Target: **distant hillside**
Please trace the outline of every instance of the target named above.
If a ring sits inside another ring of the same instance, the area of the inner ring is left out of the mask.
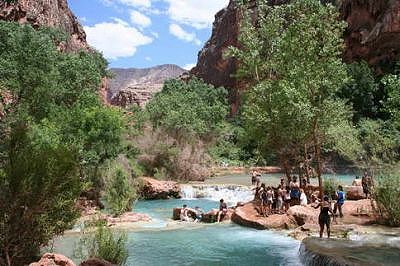
[[[118,68],[113,68],[109,70],[115,75],[108,83],[108,97],[113,105],[116,105],[126,107],[135,104],[142,106],[149,100],[151,99],[154,94],[162,89],[164,81],[172,78],[176,78],[183,74],[185,70],[176,65],[167,64],[148,68],[141,69],[135,68],[124,69]]]

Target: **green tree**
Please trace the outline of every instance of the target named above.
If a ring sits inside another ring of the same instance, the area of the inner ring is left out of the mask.
[[[244,113],[249,125],[249,132],[256,135],[260,141],[261,147],[269,149],[277,154],[283,167],[289,172],[292,164],[298,162],[298,158],[309,152],[314,154],[316,169],[322,191],[321,167],[322,163],[322,148],[328,143],[339,143],[340,139],[333,141],[329,138],[340,135],[328,133],[336,131],[346,132],[351,129],[349,108],[341,101],[335,98],[336,93],[346,82],[348,78],[345,67],[340,58],[343,47],[342,35],[345,28],[345,23],[340,21],[338,11],[331,5],[324,5],[316,0],[296,0],[286,5],[270,7],[267,3],[258,2],[257,11],[257,26],[252,26],[249,13],[242,26],[240,37],[240,48],[232,47],[228,55],[236,57],[240,63],[240,68],[237,74],[239,78],[247,80],[255,80],[250,85]],[[348,138],[357,143],[355,135]]]
[[[108,159],[115,157],[121,145],[121,118],[118,112],[102,106],[97,93],[101,78],[106,72],[106,61],[95,51],[83,51],[71,54],[65,54],[58,51],[56,45],[65,35],[50,29],[34,30],[30,25],[20,25],[16,23],[0,22],[0,81],[1,95],[7,95],[9,102],[0,121],[0,164],[1,168],[0,195],[1,208],[0,215],[0,264],[11,265],[23,265],[30,262],[32,256],[37,255],[39,248],[71,226],[77,216],[74,207],[89,169],[96,168]]]
[[[168,131],[172,136],[189,135],[195,135],[205,137],[211,135],[224,120],[228,114],[227,91],[223,88],[216,88],[197,79],[192,79],[186,82],[179,80],[173,80],[167,81],[164,85],[163,90],[159,93],[147,104],[146,109],[149,119],[155,128],[161,127]]]
[[[380,100],[379,90],[379,86],[375,80],[375,77],[373,72],[366,62],[356,62],[351,64],[347,65],[347,70],[348,74],[351,78],[349,82],[344,85],[338,92],[338,96],[343,99],[347,101],[352,105],[354,112],[353,121],[356,123],[363,118],[375,118],[378,116],[378,112],[381,107]]]

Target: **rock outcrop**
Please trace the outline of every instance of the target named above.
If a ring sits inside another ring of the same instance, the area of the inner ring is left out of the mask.
[[[45,253],[38,262],[31,263],[29,266],[76,266],[76,264],[70,259],[65,256],[60,254],[50,253]]]
[[[14,3],[7,3],[4,1],[0,1],[0,20],[13,21],[21,23],[29,23],[35,28],[42,26],[47,26],[59,29],[67,33],[70,37],[67,42],[59,45],[59,48],[66,51],[76,51],[82,49],[87,49],[88,45],[86,41],[86,35],[81,25],[76,17],[69,8],[68,5],[67,0],[19,0]]]
[[[339,8],[341,13],[341,18],[347,22],[348,26],[345,32],[345,38],[346,48],[343,54],[343,58],[346,62],[350,62],[364,60],[376,69],[377,74],[384,71],[384,67],[393,63],[400,58],[400,1],[374,0],[345,0],[343,1],[323,1],[326,2],[341,3]],[[207,82],[216,86],[223,86],[230,89],[230,101],[232,105],[232,113],[236,113],[237,108],[240,103],[240,91],[245,88],[231,75],[235,73],[237,66],[237,62],[233,59],[226,59],[222,56],[229,46],[238,46],[238,40],[240,19],[240,15],[234,0],[231,0],[228,6],[216,14],[211,37],[199,53],[197,65],[191,71],[192,74],[203,79]],[[288,0],[267,0],[270,5],[284,4]],[[254,8],[256,4],[253,0],[249,8]]]
[[[301,262],[305,265],[313,266],[322,265],[348,266],[381,265],[397,265],[400,260],[400,250],[397,248],[385,246],[378,246],[366,243],[362,244],[358,242],[345,240],[333,239],[323,239],[312,237],[303,240],[299,250]]]
[[[143,177],[142,180],[143,180],[143,184],[141,192],[142,196],[146,199],[163,199],[176,198],[180,198],[180,187],[178,183],[173,181],[162,181],[147,177]]]
[[[297,205],[290,207],[286,214],[275,214],[265,217],[259,214],[259,204],[252,201],[241,206],[236,207],[235,211],[232,215],[232,221],[240,225],[260,229],[291,229],[306,225],[318,225],[319,210],[314,208],[310,205],[306,206]],[[374,215],[373,209],[370,200],[360,200],[356,201],[346,201],[343,207],[344,218],[337,218],[332,223],[332,225],[367,225],[376,223],[377,219]]]
[[[345,186],[344,189],[346,193],[345,195],[346,199],[351,200],[358,200],[365,199],[366,197],[364,193],[363,188],[360,186]]]
[[[104,260],[95,258],[91,258],[91,259],[86,260],[80,263],[80,266],[116,266],[116,265]]]
[[[243,205],[244,206],[237,207],[232,215],[231,220],[235,223],[244,226],[262,230],[267,229],[292,229],[297,227],[296,221],[289,215],[284,215],[274,214],[267,217],[260,215],[258,211],[258,206],[254,202],[250,202]]]
[[[151,68],[138,69],[134,68],[126,69],[119,69],[115,68],[110,70],[114,75],[114,77],[108,81],[107,97],[111,104],[123,107],[128,107],[134,105],[142,107],[152,98],[154,94],[162,90],[163,85],[166,80],[180,77],[185,71],[185,70],[176,65],[167,65],[154,66]]]

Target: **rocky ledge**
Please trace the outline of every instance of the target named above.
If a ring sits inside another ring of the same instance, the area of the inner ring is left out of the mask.
[[[394,247],[380,246],[352,241],[333,239],[323,239],[311,237],[303,240],[300,249],[300,258],[303,264],[311,266],[328,265],[340,266],[343,265],[349,266],[386,265],[397,265],[400,260],[400,249]]]
[[[162,181],[147,177],[142,177],[143,185],[141,192],[142,196],[146,199],[163,199],[176,198],[180,198],[180,187],[178,183],[173,181]]]
[[[259,214],[259,205],[254,202],[250,202],[238,207],[237,207],[232,215],[232,221],[240,225],[260,229],[293,229],[301,226],[313,224],[318,224],[318,220],[319,210],[315,209],[310,205],[306,206],[301,206],[297,205],[290,208],[286,214],[275,214],[265,217]],[[332,226],[336,225],[340,226],[341,230],[346,231],[342,225],[368,225],[376,222],[376,218],[373,214],[373,209],[370,200],[360,200],[356,201],[346,201],[343,207],[344,218],[338,218],[332,222]],[[316,228],[309,227],[313,232],[318,230],[313,230]]]

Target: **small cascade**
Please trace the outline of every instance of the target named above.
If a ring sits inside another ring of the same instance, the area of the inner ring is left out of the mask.
[[[196,199],[201,198],[216,201],[223,199],[230,205],[236,205],[237,202],[248,202],[254,199],[254,191],[250,187],[237,185],[209,185],[197,184],[189,185],[181,185],[181,194],[183,199]]]
[[[182,185],[180,186],[181,190],[181,194],[182,198],[187,200],[188,199],[193,199],[197,198],[195,196],[194,189],[192,185]]]

